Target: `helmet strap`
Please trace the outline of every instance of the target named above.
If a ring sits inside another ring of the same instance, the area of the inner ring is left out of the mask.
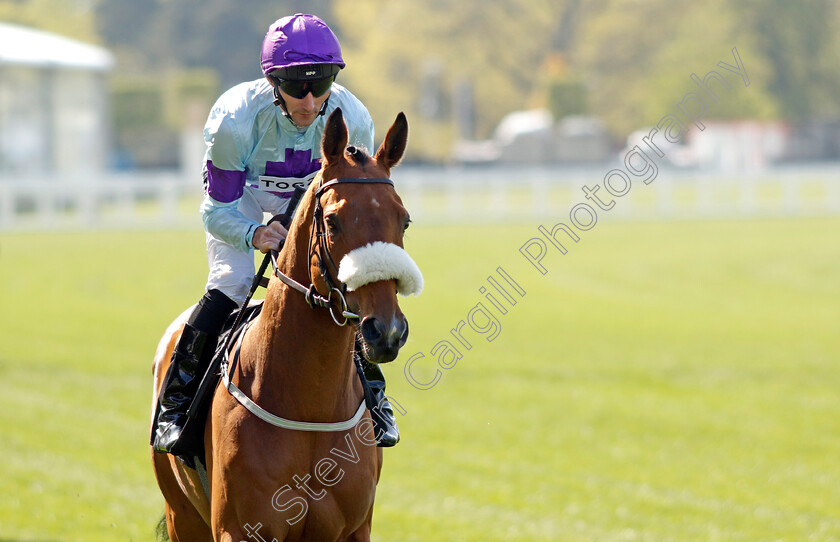
[[[326,112],[329,100],[329,95],[327,98],[322,105],[322,106],[318,114],[320,116],[324,116]]]
[[[291,117],[287,109],[285,101],[282,97],[280,93],[279,87],[273,85],[273,91],[275,98],[274,105],[280,107],[283,115],[291,121]]]

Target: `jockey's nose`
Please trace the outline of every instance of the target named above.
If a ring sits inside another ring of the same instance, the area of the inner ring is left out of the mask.
[[[315,108],[315,99],[312,92],[308,92],[304,97],[300,99],[302,105],[307,111]]]
[[[381,354],[381,357],[389,361],[394,359],[398,353],[399,349],[405,344],[408,336],[408,324],[404,317],[400,316],[399,318],[395,318],[388,324],[383,323],[382,321],[374,317],[368,317],[363,320],[360,327],[362,336],[369,348],[373,349],[375,354]]]

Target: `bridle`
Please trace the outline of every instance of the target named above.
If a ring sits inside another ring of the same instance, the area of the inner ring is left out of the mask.
[[[387,178],[358,178],[349,177],[333,179],[321,184],[314,193],[315,206],[307,253],[309,259],[315,254],[321,278],[329,290],[325,296],[318,292],[313,279],[311,265],[309,269],[309,278],[310,284],[308,288],[280,271],[276,259],[278,253],[272,250],[271,257],[274,275],[287,285],[304,295],[307,303],[311,308],[320,307],[327,308],[334,322],[339,326],[344,326],[351,320],[358,321],[361,316],[348,310],[348,306],[345,297],[347,285],[336,278],[338,274],[338,270],[326,244],[327,235],[321,202],[321,197],[326,190],[340,184],[387,184],[393,186],[393,181]],[[318,238],[318,250],[314,252],[313,247],[316,238]],[[336,310],[340,311],[337,317]]]
[[[332,318],[337,325],[344,326],[351,320],[358,321],[360,316],[348,310],[344,295],[347,289],[347,285],[331,275],[337,277],[338,271],[325,243],[326,232],[320,197],[326,190],[339,184],[388,184],[393,186],[394,182],[387,178],[337,178],[321,184],[315,192],[315,207],[307,254],[308,261],[315,254],[322,279],[329,289],[327,296],[320,294],[314,284],[311,264],[309,268],[310,287],[308,288],[277,269],[277,259],[279,252],[273,250],[269,255],[274,269],[273,273],[284,283],[304,295],[307,302],[311,308],[319,307],[328,308]],[[275,426],[293,430],[326,432],[345,431],[356,426],[361,419],[366,408],[373,410],[376,401],[362,375],[361,359],[354,357],[357,372],[362,380],[364,391],[364,397],[352,418],[341,422],[329,423],[302,422],[287,419],[274,415],[260,407],[232,382],[232,374],[237,364],[243,339],[246,331],[247,324],[237,334],[235,331],[228,335],[223,352],[221,371],[222,383],[231,395],[253,414]],[[251,291],[237,316],[233,329],[237,330],[249,300],[263,276],[269,257],[266,257],[252,285]],[[298,201],[292,200],[285,214],[285,220],[289,220]],[[342,321],[336,316],[333,295],[339,303]],[[318,252],[313,252],[313,245],[316,237],[320,239]],[[229,361],[229,354],[232,346],[236,346],[233,353],[233,359]],[[235,344],[231,344],[235,337]]]

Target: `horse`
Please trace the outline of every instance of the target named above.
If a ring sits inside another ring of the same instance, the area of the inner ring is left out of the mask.
[[[206,478],[203,485],[199,473],[169,454],[151,452],[154,471],[165,502],[166,529],[173,542],[307,541],[369,541],[375,494],[383,463],[382,449],[375,445],[370,411],[364,407],[364,390],[353,361],[354,343],[359,342],[365,358],[375,364],[394,360],[408,335],[408,323],[399,306],[397,294],[419,294],[423,278],[403,247],[404,232],[411,219],[389,178],[391,169],[401,160],[406,147],[409,125],[401,112],[373,156],[348,144],[348,131],[339,108],[327,119],[322,140],[322,167],[302,197],[284,246],[276,258],[276,271],[269,279],[262,311],[236,342],[237,362],[223,368],[223,384],[215,388],[205,427]],[[154,362],[154,404],[189,309],[171,324],[158,345]],[[277,426],[255,412],[283,420],[299,425]]]

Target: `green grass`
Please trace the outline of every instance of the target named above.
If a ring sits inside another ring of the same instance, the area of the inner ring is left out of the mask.
[[[387,455],[374,518],[374,539],[382,541],[549,541],[840,540],[840,272],[840,219],[791,219],[712,222],[599,223],[563,256],[554,250],[542,261],[550,271],[543,277],[517,252],[537,232],[536,226],[439,227],[415,223],[406,244],[426,276],[426,292],[401,303],[411,322],[411,337],[399,359],[385,368],[390,392],[408,411],[400,420],[403,441]],[[147,441],[151,356],[168,321],[201,295],[205,271],[202,233],[0,234],[0,377],[4,386],[0,399],[0,540],[150,541],[163,505],[148,460]],[[492,343],[470,329],[464,332],[474,347],[428,391],[415,390],[402,375],[406,358],[419,351],[426,356],[412,367],[417,378],[430,380],[436,367],[430,350],[484,298],[478,290],[500,265],[528,292],[499,321],[502,331]]]

